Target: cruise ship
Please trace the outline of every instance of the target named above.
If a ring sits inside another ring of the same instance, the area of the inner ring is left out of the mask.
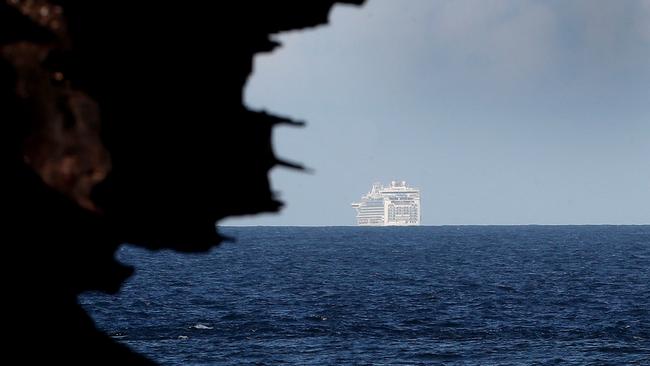
[[[420,196],[420,192],[418,188],[409,187],[405,181],[392,181],[389,186],[384,186],[380,183],[374,183],[371,190],[367,194],[362,196],[360,202],[352,203],[352,207],[357,210],[356,220],[358,226],[413,226],[420,225],[421,213]]]

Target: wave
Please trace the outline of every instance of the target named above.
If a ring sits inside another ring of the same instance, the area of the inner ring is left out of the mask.
[[[213,327],[209,326],[199,323],[196,324],[189,327],[191,329],[203,330],[207,330],[214,329]]]

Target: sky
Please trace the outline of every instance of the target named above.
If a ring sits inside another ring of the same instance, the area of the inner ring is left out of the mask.
[[[284,45],[273,53],[258,55],[244,95],[248,107],[307,121],[306,128],[279,127],[273,136],[277,156],[302,163],[315,171],[307,174],[275,167],[271,175],[273,189],[287,205],[280,213],[225,220],[221,225],[354,225],[356,215],[350,204],[369,191],[374,181],[404,180],[422,191],[422,225],[577,224],[650,224],[650,0],[369,0],[363,8],[339,5],[331,12],[329,25],[275,36]]]

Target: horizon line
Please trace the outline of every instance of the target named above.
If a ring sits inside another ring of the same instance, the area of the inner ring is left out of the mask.
[[[449,224],[427,225],[423,225],[401,226],[397,225],[377,226],[342,225],[235,225],[231,224],[223,225],[216,224],[217,227],[369,227],[373,228],[380,227],[393,227],[397,228],[410,227],[444,227],[475,226],[650,226],[650,223],[641,223],[621,224],[599,223],[597,224]]]

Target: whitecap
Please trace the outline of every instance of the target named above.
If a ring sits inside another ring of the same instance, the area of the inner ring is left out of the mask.
[[[189,327],[194,329],[207,330],[212,329],[214,328],[209,326],[199,323]]]

